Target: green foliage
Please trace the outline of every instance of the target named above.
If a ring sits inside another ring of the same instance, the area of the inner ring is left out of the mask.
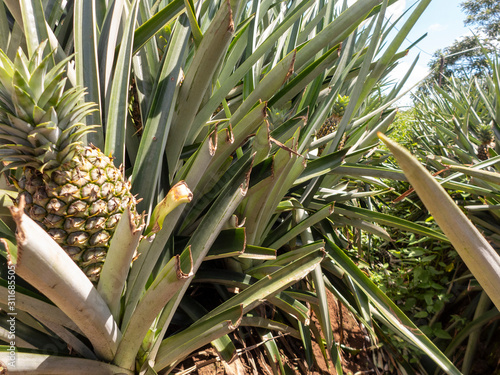
[[[457,74],[443,80],[443,87],[430,84],[418,95],[414,109],[414,120],[409,138],[413,141],[408,147],[424,166],[435,174],[434,180],[443,186],[460,209],[470,220],[466,220],[468,227],[473,223],[481,233],[470,246],[475,249],[483,245],[489,248],[495,260],[486,264],[499,264],[496,255],[500,246],[498,239],[500,224],[497,209],[500,201],[498,193],[500,186],[498,147],[499,91],[498,58],[483,50],[482,57],[491,75],[482,73],[475,77]],[[372,277],[380,283],[387,294],[392,296],[427,335],[434,338],[434,342],[448,354],[464,351],[466,357],[462,369],[463,373],[470,373],[472,363],[490,361],[482,353],[475,350],[480,341],[488,342],[492,334],[487,325],[498,312],[496,308],[490,309],[491,303],[453,248],[443,242],[439,243],[424,237],[417,238],[399,233],[390,232],[397,241],[380,243],[373,239],[372,248],[388,251],[385,256],[376,256],[377,262],[372,263]],[[400,217],[432,225],[433,218],[429,216],[418,197],[406,182],[391,183],[391,187],[395,188],[398,199],[390,203],[381,197],[378,207]],[[488,147],[485,159],[479,157],[482,146],[491,140],[492,127],[496,137]],[[384,165],[390,168],[396,168],[393,158],[387,158]],[[485,271],[484,267],[473,272],[479,279]],[[489,295],[495,298],[495,293],[490,287]],[[475,334],[470,331],[473,325],[476,330]],[[480,284],[487,284],[484,278]],[[459,250],[461,244],[455,244]]]
[[[423,81],[428,84],[439,84],[446,86],[446,79],[453,75],[456,77],[477,77],[482,75],[491,73],[487,60],[481,50],[481,46],[491,52],[495,51],[495,46],[487,39],[480,39],[474,36],[465,36],[455,41],[449,46],[434,52],[432,57],[428,64],[432,74]],[[421,86],[421,91],[425,88]]]
[[[22,318],[38,327],[57,310],[55,324],[28,343],[35,352],[19,354],[27,365],[26,371],[37,371],[40,361],[55,373],[80,373],[81,362],[62,351],[65,362],[42,353],[46,338],[74,348],[95,367],[106,367],[110,373],[169,373],[195,349],[211,344],[226,362],[239,356],[238,345],[248,347],[256,342],[276,374],[283,367],[276,331],[290,336],[308,351],[314,339],[339,362],[328,309],[327,289],[363,324],[372,343],[377,344],[381,326],[393,329],[399,337],[427,355],[450,374],[460,374],[453,364],[384,293],[345,255],[349,231],[363,231],[388,239],[384,224],[446,241],[441,231],[377,211],[372,200],[388,191],[385,174],[398,171],[378,168],[386,153],[376,152],[377,132],[386,132],[397,112],[391,107],[404,83],[397,84],[387,96],[380,92],[391,69],[408,51],[400,49],[410,31],[431,0],[421,0],[391,41],[385,14],[389,1],[365,0],[341,7],[337,1],[244,2],[208,0],[202,3],[137,1],[131,2],[55,2],[46,16],[39,2],[24,1],[18,6],[12,1],[0,16],[13,18],[0,47],[9,53],[20,47],[29,51],[49,37],[56,63],[69,56],[69,83],[87,88],[86,100],[96,102],[99,108],[87,122],[102,125],[88,140],[114,155],[116,163],[126,165],[134,193],[142,199],[140,207],[153,222],[143,235],[123,223],[125,234],[115,241],[114,249],[125,249],[134,261],[129,263],[117,250],[109,276],[120,270],[120,280],[105,276],[96,290],[82,279],[78,284],[69,266],[56,271],[46,259],[33,258],[40,246],[33,231],[27,230],[20,247],[37,262],[18,264],[18,271],[41,290]],[[328,117],[339,94],[349,98],[334,132],[320,137],[317,132]],[[189,190],[170,207],[162,207],[180,185]],[[60,249],[46,237],[45,251],[56,259]],[[424,373],[423,365],[417,359],[407,372]],[[313,312],[318,319],[322,338],[309,323]],[[36,272],[50,275],[52,283],[32,277]],[[95,348],[87,347],[88,328],[98,332],[90,337]],[[82,318],[81,310],[94,318],[95,325]],[[84,296],[93,295],[97,303],[88,305]],[[42,314],[40,324],[27,314]],[[317,149],[324,146],[325,152],[318,158]],[[67,334],[67,326],[79,335]],[[426,300],[435,308],[437,301]]]
[[[422,93],[416,97],[415,112],[415,122],[412,131],[412,138],[417,141],[418,147],[411,149],[424,160],[425,157],[430,167],[436,171],[443,169],[445,165],[458,163],[469,164],[477,160],[477,151],[482,142],[481,135],[481,130],[490,126],[496,117],[496,92],[494,80],[487,76],[468,78],[457,78],[453,76],[445,80],[447,89],[443,89],[435,85],[427,85],[427,94]],[[493,73],[494,65],[487,59],[489,68]],[[434,155],[435,159],[429,159],[428,155]],[[443,157],[439,161],[437,157]]]
[[[480,30],[493,39],[497,38],[500,33],[500,3],[495,0],[466,0],[460,4],[462,8],[467,15],[465,22],[465,25],[475,25],[480,27]]]
[[[375,260],[371,269],[371,277],[381,288],[408,316],[412,317],[415,323],[431,338],[439,337],[434,332],[435,327],[433,323],[436,315],[443,311],[446,303],[450,302],[452,296],[447,289],[455,270],[457,254],[450,245],[437,243],[426,237],[416,238],[414,234],[406,235],[400,232],[391,233],[397,240],[391,243],[374,243],[373,247],[379,249],[380,253],[375,255]]]
[[[394,140],[400,144],[408,147],[412,144],[415,134],[414,129],[416,120],[415,117],[416,112],[415,108],[410,108],[408,109],[397,113],[396,117],[389,130],[391,132],[387,134],[389,134],[390,138]]]
[[[427,86],[437,84],[446,88],[446,79],[452,76],[465,78],[478,77],[491,74],[491,67],[482,49],[483,48],[493,54],[498,48],[498,38],[500,35],[500,4],[495,0],[468,0],[462,2],[460,5],[463,11],[468,15],[464,23],[467,26],[476,26],[474,29],[474,36],[468,36],[462,37],[454,41],[451,45],[439,50],[435,51],[428,65],[431,71],[431,75],[425,79],[423,84],[419,88],[419,92],[427,93]]]

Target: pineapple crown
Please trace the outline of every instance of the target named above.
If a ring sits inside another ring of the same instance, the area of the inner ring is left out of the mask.
[[[80,138],[95,127],[83,124],[81,120],[95,109],[95,104],[83,102],[85,90],[81,88],[66,88],[65,67],[70,58],[54,64],[54,50],[44,54],[48,42],[42,42],[29,59],[20,48],[13,61],[0,49],[0,161],[8,163],[4,169],[11,169],[19,167],[32,167],[42,171],[49,171],[69,161],[75,156],[77,145],[81,144]]]
[[[339,93],[336,100],[336,104],[346,106],[348,105],[350,99],[349,96],[345,95],[346,96],[341,96]]]
[[[479,140],[483,143],[488,143],[492,142],[493,138],[493,131],[491,126],[487,125],[481,125],[478,130],[478,134]]]
[[[338,119],[342,118],[345,112],[345,110],[349,102],[349,96],[341,96],[339,93],[332,107],[332,116],[337,119]]]

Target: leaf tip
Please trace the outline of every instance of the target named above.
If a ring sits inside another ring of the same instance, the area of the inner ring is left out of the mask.
[[[387,139],[388,140],[387,136],[383,133],[379,131],[378,133],[377,131],[377,137],[386,143]]]

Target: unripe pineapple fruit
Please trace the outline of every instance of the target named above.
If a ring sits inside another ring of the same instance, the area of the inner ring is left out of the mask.
[[[484,125],[479,128],[478,135],[481,142],[481,143],[478,147],[477,157],[481,160],[487,160],[489,157],[488,148],[489,150],[490,145],[494,138],[493,137],[493,133],[491,127],[487,125]]]
[[[21,177],[15,183],[26,203],[25,212],[51,235],[54,240],[65,250],[93,282],[97,282],[109,247],[110,240],[122,213],[130,206],[134,221],[139,221],[135,206],[136,202],[130,191],[130,183],[124,179],[122,171],[114,166],[112,160],[95,147],[84,147],[79,140],[94,127],[79,122],[93,110],[94,105],[83,102],[84,90],[75,88],[65,89],[67,79],[63,77],[65,62],[49,69],[52,53],[44,55],[45,42],[37,50],[29,60],[20,49],[13,63],[0,49],[0,159],[7,169],[22,169]]]
[[[342,119],[345,113],[346,108],[349,103],[349,97],[347,96],[342,96],[339,94],[336,100],[333,105],[332,110],[332,117],[333,117],[338,120]]]
[[[337,98],[332,107],[332,113],[330,117],[326,119],[324,123],[321,127],[316,135],[318,139],[323,137],[331,133],[335,130],[345,113],[345,110],[349,102],[349,96],[341,96],[338,94]],[[318,149],[318,155],[321,155],[324,150],[325,146],[320,146]]]

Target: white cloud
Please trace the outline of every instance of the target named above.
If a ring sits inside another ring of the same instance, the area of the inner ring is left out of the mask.
[[[402,15],[405,10],[406,6],[406,0],[399,0],[387,8],[385,15],[386,20],[390,19],[394,23],[398,17]],[[348,0],[347,3],[349,7],[359,0]],[[370,22],[370,20],[365,20],[359,25],[363,27],[366,24]],[[360,0],[358,1],[362,1],[364,0]]]
[[[428,31],[432,32],[436,32],[446,30],[448,27],[448,25],[443,25],[438,23],[434,23],[436,24],[433,24],[428,27]]]
[[[386,15],[387,18],[392,18],[393,21],[401,15],[404,11],[406,7],[406,0],[399,0],[387,8]],[[347,2],[349,7],[350,6],[356,2],[358,0],[348,0]]]
[[[406,8],[406,0],[400,0],[395,3],[387,8],[386,17],[391,18],[393,22],[394,21],[400,16],[401,16]]]

